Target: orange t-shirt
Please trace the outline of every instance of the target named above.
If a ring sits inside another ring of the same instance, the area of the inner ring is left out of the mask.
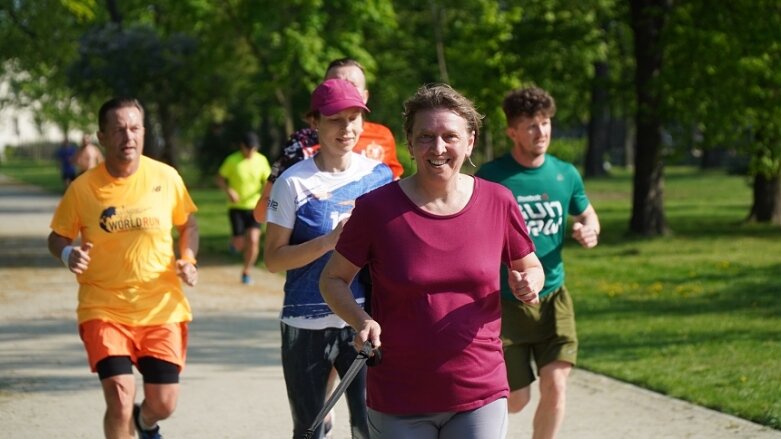
[[[82,175],[71,184],[56,209],[51,224],[52,231],[73,240],[80,234],[83,242],[91,242],[90,262],[86,271],[77,277],[79,288],[78,319],[80,323],[95,319],[106,320],[133,326],[154,325],[190,321],[193,316],[175,269],[175,256],[171,231],[173,226],[185,224],[190,214],[197,210],[179,174],[170,166],[142,156],[138,171],[126,178],[114,178],[108,172],[104,163]]]
[[[353,150],[355,152],[384,163],[391,169],[394,179],[398,179],[402,174],[404,170],[397,157],[395,140],[391,131],[385,126],[370,122],[364,122],[364,129]],[[284,171],[297,162],[313,157],[320,147],[317,136],[317,131],[311,128],[304,128],[293,133],[288,140],[279,158],[274,161],[268,181],[273,184]]]
[[[365,122],[363,127],[364,129],[353,151],[361,154],[365,156],[382,162],[390,167],[395,179],[398,179],[402,174],[404,170],[397,157],[395,139],[390,129],[383,125],[370,122]]]

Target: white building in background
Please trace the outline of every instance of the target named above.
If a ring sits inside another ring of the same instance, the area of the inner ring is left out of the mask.
[[[7,103],[10,95],[10,87],[7,80],[1,79],[0,84],[0,162],[4,161],[6,148],[11,148],[26,144],[37,143],[61,143],[65,137],[61,129],[53,123],[45,122],[39,126],[36,122],[33,111],[27,108],[20,108]],[[69,138],[74,139],[73,135],[79,134],[74,131]]]

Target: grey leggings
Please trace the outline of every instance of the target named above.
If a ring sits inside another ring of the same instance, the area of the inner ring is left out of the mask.
[[[496,401],[474,410],[462,412],[447,412],[418,415],[409,415],[399,416],[382,413],[371,409],[368,410],[370,437],[376,439],[501,439],[506,437],[508,417],[506,398],[501,398]]]

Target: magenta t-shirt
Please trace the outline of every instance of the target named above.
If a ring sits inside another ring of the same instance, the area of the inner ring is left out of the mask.
[[[398,415],[473,410],[505,396],[509,393],[500,337],[501,320],[499,285],[500,263],[521,258],[534,251],[518,206],[509,190],[495,183],[476,178],[472,198],[460,213],[444,216],[434,215],[421,210],[408,199],[396,181],[358,198],[351,217],[341,235],[336,250],[356,266],[370,265],[372,280],[371,308],[373,317],[381,326],[382,364],[368,369],[367,405],[377,411]]]

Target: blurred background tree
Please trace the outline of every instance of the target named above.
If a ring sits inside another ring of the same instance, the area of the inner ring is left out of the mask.
[[[400,115],[403,101],[425,82],[448,82],[473,100],[487,117],[475,157],[482,163],[509,150],[500,103],[509,89],[534,84],[548,89],[559,103],[552,151],[579,164],[587,178],[605,176],[612,166],[628,166],[634,171],[630,232],[654,237],[668,233],[664,209],[664,167],[680,163],[722,167],[751,175],[754,207],[746,215],[753,220],[781,224],[781,92],[781,6],[774,0],[736,0],[717,7],[705,0],[630,0],[541,0],[509,1],[471,0],[370,0],[366,1],[170,0],[11,0],[0,3],[0,76],[12,86],[7,101],[34,110],[41,120],[53,121],[66,130],[73,126],[94,128],[96,107],[112,94],[127,94],[139,97],[148,109],[148,153],[172,164],[196,163],[204,177],[211,177],[218,162],[235,147],[235,135],[250,128],[261,136],[261,150],[273,161],[290,132],[306,125],[302,117],[308,108],[310,92],[322,78],[328,61],[351,56],[366,66],[372,120],[389,125],[396,134],[400,159],[411,172]]]

